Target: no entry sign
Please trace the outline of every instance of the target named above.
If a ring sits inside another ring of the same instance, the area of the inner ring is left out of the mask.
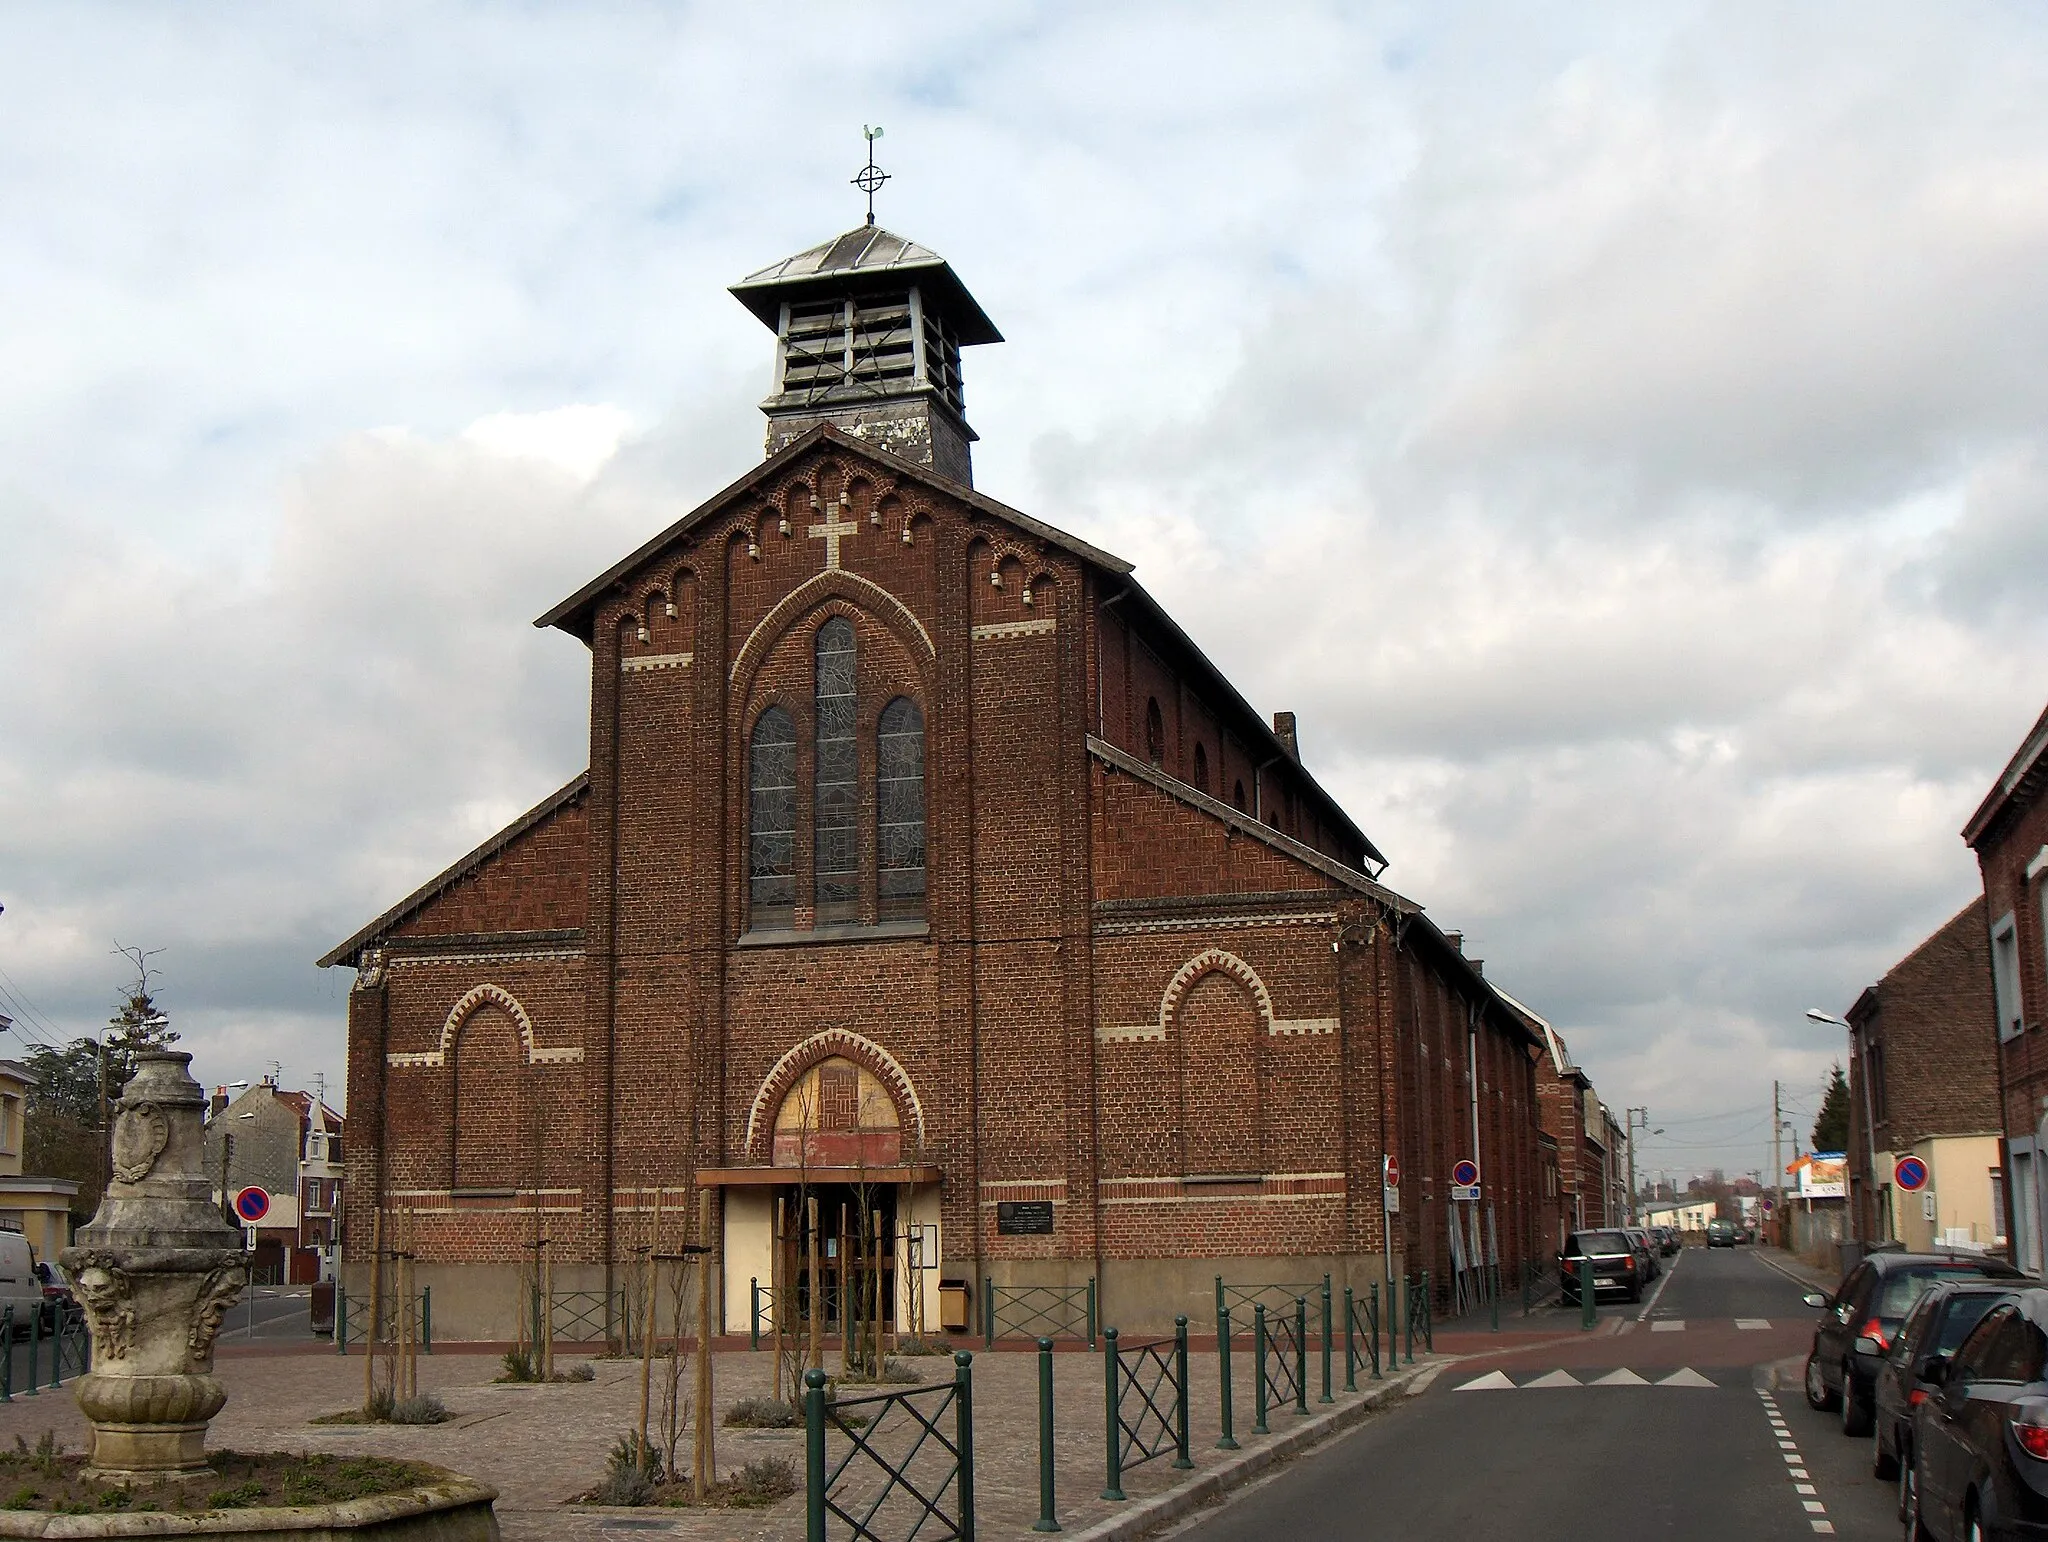
[[[245,1223],[253,1225],[259,1222],[266,1216],[272,1200],[266,1190],[257,1186],[248,1186],[237,1192],[233,1203],[236,1214]]]
[[[1476,1161],[1469,1159],[1462,1159],[1455,1163],[1452,1172],[1452,1181],[1455,1186],[1465,1188],[1476,1186],[1480,1181],[1480,1169]]]
[[[1916,1156],[1908,1155],[1897,1159],[1894,1170],[1894,1180],[1897,1187],[1908,1192],[1916,1192],[1925,1188],[1930,1175],[1926,1163]]]
[[[1396,1188],[1400,1187],[1401,1172],[1398,1160],[1395,1156],[1389,1155],[1385,1158],[1383,1183],[1387,1188]]]

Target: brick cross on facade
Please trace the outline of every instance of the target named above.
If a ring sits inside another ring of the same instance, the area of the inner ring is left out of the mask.
[[[808,527],[808,536],[813,539],[823,539],[826,544],[826,570],[840,569],[840,538],[856,533],[859,527],[858,522],[850,519],[828,519],[822,523],[813,524]]]

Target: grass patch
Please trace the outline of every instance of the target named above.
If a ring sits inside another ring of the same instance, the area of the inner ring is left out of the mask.
[[[185,1483],[138,1489],[83,1478],[86,1454],[67,1454],[49,1431],[34,1449],[18,1437],[15,1451],[0,1453],[0,1510],[78,1515],[125,1511],[194,1514],[212,1510],[327,1504],[375,1496],[414,1487],[433,1479],[433,1472],[419,1465],[380,1457],[275,1452],[267,1453],[213,1452],[208,1457],[208,1476]]]

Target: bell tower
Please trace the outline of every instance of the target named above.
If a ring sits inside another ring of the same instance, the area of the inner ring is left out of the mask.
[[[972,485],[970,445],[978,437],[965,420],[959,351],[964,347],[1001,342],[1003,338],[943,258],[870,222],[749,276],[729,291],[776,335],[774,392],[761,404],[768,421],[765,452],[771,455],[818,423],[827,423],[962,484]]]

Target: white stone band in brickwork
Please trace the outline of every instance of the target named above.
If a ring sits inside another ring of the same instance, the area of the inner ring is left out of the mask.
[[[688,667],[692,663],[693,653],[681,653],[622,658],[620,666],[621,672],[627,674]]]
[[[469,1015],[481,1005],[497,1005],[515,1020],[528,1064],[572,1064],[581,1062],[584,1053],[580,1047],[538,1047],[531,1018],[516,997],[502,987],[488,983],[474,987],[455,1003],[444,1023],[439,1048],[431,1052],[400,1052],[387,1054],[387,1065],[396,1068],[444,1068],[461,1027]]]
[[[1053,634],[1056,630],[1056,619],[1051,616],[1037,619],[975,625],[970,631],[974,641],[997,641],[1032,636]]]

